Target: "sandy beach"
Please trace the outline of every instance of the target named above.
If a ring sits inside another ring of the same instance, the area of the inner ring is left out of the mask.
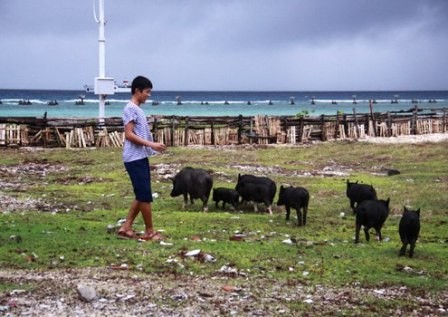
[[[414,143],[423,143],[428,142],[433,143],[447,141],[448,139],[448,133],[433,133],[435,134],[411,135],[404,135],[396,137],[368,137],[368,136],[364,139],[360,139],[357,141],[362,142],[374,143],[385,144]]]

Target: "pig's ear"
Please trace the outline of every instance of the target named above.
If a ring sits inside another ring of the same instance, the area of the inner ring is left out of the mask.
[[[403,206],[403,210],[404,212],[408,211],[407,207],[405,206]]]
[[[420,214],[420,207],[416,212],[419,216]]]
[[[386,201],[386,205],[389,206],[390,200],[390,196]]]

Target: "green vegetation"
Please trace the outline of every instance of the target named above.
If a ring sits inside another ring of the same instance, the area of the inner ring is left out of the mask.
[[[327,143],[297,147],[283,147],[169,148],[166,154],[151,158],[151,164],[157,167],[152,173],[152,190],[159,195],[153,205],[155,227],[163,230],[168,245],[117,239],[112,228],[120,218],[124,218],[133,196],[131,187],[121,161],[121,149],[72,150],[56,149],[37,151],[2,149],[0,159],[1,198],[13,200],[19,207],[1,204],[0,263],[1,268],[34,269],[126,266],[131,270],[147,272],[212,275],[227,264],[252,277],[269,277],[311,285],[319,284],[336,286],[357,283],[366,286],[399,285],[436,291],[447,287],[448,237],[446,228],[448,207],[448,143],[414,145],[408,144],[381,145],[356,143]],[[309,188],[311,198],[307,226],[295,226],[295,211],[290,222],[285,222],[284,208],[275,206],[273,216],[263,213],[254,213],[251,206],[238,208],[245,212],[217,209],[210,200],[208,213],[201,212],[199,202],[180,211],[182,197],[170,198],[171,182],[167,176],[187,165],[213,171],[215,187],[234,187],[239,172],[270,176],[278,184],[289,184]],[[367,243],[362,235],[360,244],[354,245],[354,218],[344,192],[347,178],[375,185],[380,199],[391,197],[391,213],[383,229],[384,242],[371,241]],[[414,260],[398,256],[400,244],[397,228],[403,205],[422,208],[422,229]],[[208,262],[184,256],[185,252],[196,249],[213,256],[217,261]],[[402,174],[389,177],[384,173],[388,169],[398,169]],[[144,230],[140,216],[135,229]],[[244,240],[235,241],[234,234],[243,234]],[[292,238],[293,244],[284,243]],[[35,202],[27,207],[26,202]]]
[[[297,117],[305,117],[309,116],[309,111],[307,110],[303,110],[296,114]]]
[[[310,116],[310,113],[314,113],[315,111],[315,109],[311,110],[311,111],[307,109],[303,109],[303,110],[297,113],[296,116],[299,117],[306,117]]]

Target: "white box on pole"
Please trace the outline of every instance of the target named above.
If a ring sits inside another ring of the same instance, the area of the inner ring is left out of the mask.
[[[97,95],[113,95],[115,90],[114,78],[106,77],[95,77],[94,84],[94,93]]]

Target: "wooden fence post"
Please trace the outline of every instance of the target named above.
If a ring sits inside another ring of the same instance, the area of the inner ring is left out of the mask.
[[[242,137],[243,121],[241,113],[239,116],[238,129],[238,144],[241,144],[242,138]]]
[[[417,112],[414,111],[412,115],[411,126],[411,134],[416,135],[417,133]]]
[[[284,135],[285,139],[284,140],[285,145],[287,142],[288,144],[287,139],[287,135],[288,123],[288,119],[285,117],[284,116],[283,123],[283,130],[282,128]]]
[[[340,117],[339,112],[336,112],[336,125],[335,129],[334,138],[336,140],[338,136],[339,132]]]
[[[374,115],[373,110],[372,100],[370,98],[369,102],[370,114],[372,122],[373,128],[373,134],[376,138],[377,135],[375,119]]]
[[[443,124],[442,132],[445,133],[447,130],[447,121],[446,116],[446,112],[444,109],[443,114],[442,120]]]
[[[253,140],[254,142],[253,136],[255,136],[255,133],[253,133],[253,121],[251,117],[250,121],[249,130],[249,144],[252,144]]]
[[[387,126],[388,136],[392,136],[392,128],[391,115],[389,111],[387,113]]]
[[[326,141],[327,137],[326,139],[325,123],[325,116],[323,113],[321,116],[321,134],[322,132],[321,137],[321,141]]]
[[[157,118],[154,118],[153,127],[153,135],[154,141],[159,142],[158,137],[157,129],[158,130],[157,124],[158,126]]]
[[[214,126],[214,121],[212,118],[211,123],[211,139],[212,145],[216,145],[215,139]]]
[[[345,136],[349,136],[349,132],[347,119],[347,115],[345,114],[343,114],[343,118],[344,134]]]
[[[184,144],[185,146],[189,145],[189,117],[187,116],[185,120],[185,124],[184,139]]]
[[[353,110],[355,125],[355,134],[353,134],[357,137],[355,138],[359,138],[360,134],[359,129],[358,119],[357,116],[356,108],[354,106]]]
[[[47,112],[45,112],[43,120],[44,130],[45,128],[45,133],[43,133],[43,139],[44,147],[47,148],[48,146],[48,130],[47,132],[48,127]]]
[[[174,114],[171,118],[171,146],[175,146],[176,145],[175,142],[174,138],[175,134],[175,117]]]
[[[299,120],[299,143],[302,143],[303,138],[304,124],[304,116],[301,116]]]

